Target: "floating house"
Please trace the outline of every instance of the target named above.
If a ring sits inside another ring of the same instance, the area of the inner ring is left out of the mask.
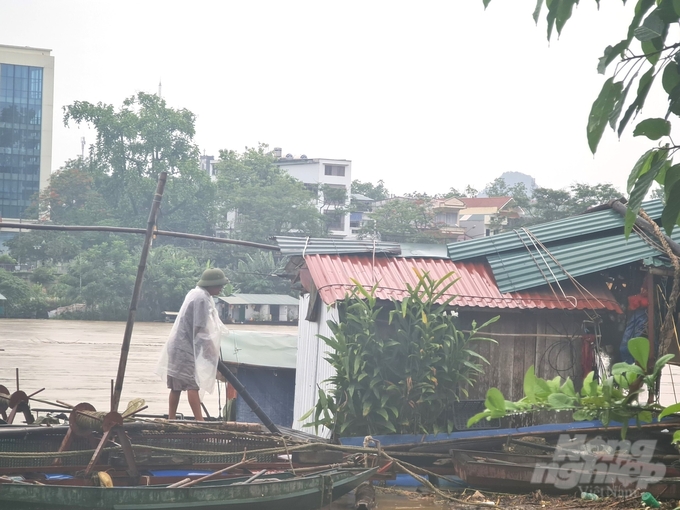
[[[324,359],[329,348],[317,335],[330,336],[327,320],[339,320],[336,304],[351,292],[356,281],[367,287],[376,287],[376,296],[384,301],[399,300],[405,296],[407,283],[414,285],[417,280],[416,271],[427,272],[435,279],[451,273],[456,282],[450,291],[455,297],[451,307],[459,314],[461,329],[468,329],[473,320],[479,324],[497,315],[501,318],[482,333],[499,343],[482,342],[477,350],[491,362],[469,392],[469,399],[483,399],[489,387],[497,387],[510,400],[522,399],[524,374],[533,365],[538,376],[545,378],[570,377],[578,384],[587,373],[595,369],[601,373],[624,355],[625,331],[635,312],[649,318],[649,339],[658,349],[659,317],[663,317],[673,274],[667,254],[650,225],[636,227],[628,240],[623,235],[622,202],[593,209],[586,214],[535,226],[518,228],[495,236],[450,244],[446,247],[404,246],[374,241],[352,241],[276,238],[283,254],[290,257],[287,271],[295,273],[294,280],[301,288],[294,429],[305,426],[298,419],[315,405],[318,389],[332,373],[332,368]],[[661,219],[662,204],[658,200],[642,204],[650,218]],[[677,228],[670,240],[680,240]]]
[[[298,319],[298,312],[299,304],[298,299],[287,295],[265,294],[235,294],[230,296],[217,298],[217,305],[221,320],[226,323],[248,323],[252,322],[267,323],[288,323],[295,324]]]
[[[297,351],[297,335],[293,333],[278,333],[237,330],[231,330],[221,337],[221,358],[238,377],[250,394],[275,424],[289,428],[293,421],[293,411],[295,387],[295,374]],[[243,399],[231,386],[227,385],[227,399],[228,419],[248,423],[260,422],[258,418]]]

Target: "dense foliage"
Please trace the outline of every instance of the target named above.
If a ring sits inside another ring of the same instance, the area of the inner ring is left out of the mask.
[[[536,376],[532,365],[525,375],[524,384],[524,397],[516,402],[506,401],[498,388],[490,388],[487,392],[485,403],[486,410],[472,417],[468,422],[468,427],[483,419],[497,418],[508,415],[526,413],[540,409],[563,410],[571,410],[575,421],[599,419],[607,426],[611,420],[622,423],[622,436],[625,437],[630,419],[635,419],[637,423],[651,423],[655,414],[660,419],[668,415],[680,412],[680,404],[675,404],[665,408],[656,403],[644,404],[638,400],[643,391],[655,387],[664,367],[675,355],[667,354],[658,358],[653,365],[649,365],[650,355],[650,347],[648,339],[639,337],[631,339],[628,343],[628,348],[635,362],[631,364],[623,362],[617,363],[612,367],[611,375],[605,374],[599,382],[592,371],[585,377],[581,391],[576,391],[573,381],[569,378],[564,381],[558,376],[551,380],[546,380]],[[680,440],[680,431],[674,434],[674,442]]]
[[[326,359],[336,372],[328,381],[332,388],[327,392],[319,388],[319,402],[301,421],[314,414],[313,426],[325,426],[338,435],[358,435],[396,433],[426,433],[449,432],[453,430],[452,403],[467,395],[466,387],[471,386],[487,361],[473,349],[475,342],[493,340],[477,336],[478,331],[494,321],[497,317],[479,327],[473,324],[471,333],[465,334],[457,328],[455,315],[450,312],[450,303],[456,298],[448,293],[455,282],[449,274],[437,280],[419,272],[417,286],[407,285],[408,294],[402,301],[380,304],[375,296],[375,288],[367,289],[358,284],[350,297],[339,303],[340,322],[328,321],[333,337],[321,337],[331,349]]]

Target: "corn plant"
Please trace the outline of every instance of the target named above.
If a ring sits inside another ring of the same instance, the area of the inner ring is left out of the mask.
[[[467,390],[488,361],[474,350],[474,342],[495,340],[477,336],[478,330],[496,321],[497,317],[478,327],[473,323],[471,333],[465,334],[456,327],[456,314],[451,311],[451,304],[456,296],[447,294],[455,282],[451,272],[438,280],[417,271],[418,281],[415,286],[407,285],[407,295],[402,301],[380,302],[375,296],[376,287],[366,288],[357,282],[350,296],[339,304],[340,322],[328,321],[332,337],[319,336],[332,350],[325,359],[335,368],[335,375],[329,379],[332,388],[328,393],[319,388],[319,401],[301,420],[314,413],[315,419],[309,426],[324,426],[333,430],[336,435],[357,435],[399,433],[435,433],[453,430],[452,403],[467,395]]]

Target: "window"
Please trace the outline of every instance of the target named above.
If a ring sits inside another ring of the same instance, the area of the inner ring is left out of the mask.
[[[43,82],[43,68],[8,64],[0,64],[0,216],[15,218],[23,218],[25,211],[31,204],[31,198],[38,192],[40,167]]]
[[[324,165],[325,169],[325,175],[330,176],[345,176],[345,166],[337,165]]]

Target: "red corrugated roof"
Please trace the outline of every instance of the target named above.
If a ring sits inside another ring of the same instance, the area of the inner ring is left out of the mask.
[[[465,204],[466,208],[485,207],[496,207],[500,209],[513,199],[511,197],[477,197],[473,198],[459,198]]]
[[[369,255],[328,255],[317,254],[305,256],[306,265],[323,301],[327,304],[343,299],[354,286],[351,280],[356,280],[365,287],[370,288],[377,283],[376,297],[383,299],[401,299],[406,296],[406,283],[414,286],[418,283],[414,269],[429,273],[431,277],[438,279],[453,271],[453,278],[459,278],[450,290],[457,296],[452,304],[463,307],[508,308],[517,309],[604,309],[622,313],[618,304],[604,283],[600,282],[588,285],[588,290],[592,295],[586,294],[585,298],[570,282],[561,282],[562,288],[569,299],[564,298],[559,288],[553,284],[556,295],[547,286],[525,291],[502,294],[498,289],[491,271],[486,262],[453,262],[447,259],[390,257],[380,256],[374,258]]]

